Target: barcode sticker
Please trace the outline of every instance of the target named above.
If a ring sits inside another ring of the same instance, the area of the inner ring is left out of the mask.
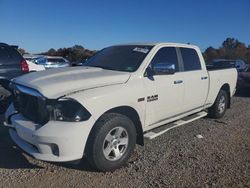
[[[137,47],[132,50],[134,51],[144,53],[146,54],[146,52],[147,54],[149,50],[145,48],[144,48]]]

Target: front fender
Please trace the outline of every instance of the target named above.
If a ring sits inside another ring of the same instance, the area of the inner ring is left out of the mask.
[[[143,97],[144,95],[143,90],[143,86],[139,84],[134,83],[132,84],[123,84],[115,85],[88,90],[70,95],[69,97],[73,98],[83,105],[92,115],[95,120],[99,119],[100,116],[111,109],[122,106],[128,106],[134,109],[135,109],[139,116],[142,125],[144,125],[145,107],[145,101],[138,102],[138,98]]]

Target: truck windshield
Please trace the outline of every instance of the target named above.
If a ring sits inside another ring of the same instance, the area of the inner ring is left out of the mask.
[[[152,48],[154,46],[136,45],[127,45],[125,46],[114,46],[106,48],[105,48],[97,53],[87,61],[83,66],[98,67],[105,69],[118,71],[133,72],[137,70],[141,64],[144,59]]]

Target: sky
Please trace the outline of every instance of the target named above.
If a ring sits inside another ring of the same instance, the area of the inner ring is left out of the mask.
[[[98,50],[111,45],[123,43],[138,42],[176,42],[196,44],[204,51],[208,46],[219,47],[227,37],[234,37],[248,45],[250,44],[250,0],[156,0],[152,1],[146,0],[93,0],[89,1],[79,0],[42,0],[38,1],[34,0],[0,0],[0,42],[17,45],[29,52],[34,53],[44,52],[51,48],[71,47],[76,44],[81,45],[91,50]]]

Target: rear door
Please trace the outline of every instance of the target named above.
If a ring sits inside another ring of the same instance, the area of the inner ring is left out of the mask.
[[[196,50],[192,48],[186,48],[183,47],[179,48],[179,53],[181,57],[183,66],[182,68],[182,72],[184,87],[184,94],[183,111],[186,112],[197,109],[202,108],[205,103],[207,97],[209,84],[209,80],[208,73],[205,67],[201,63],[200,58]]]

